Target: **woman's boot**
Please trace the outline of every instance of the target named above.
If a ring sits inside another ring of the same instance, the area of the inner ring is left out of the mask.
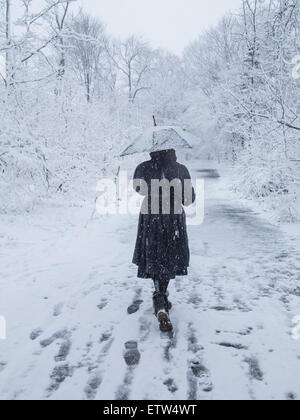
[[[160,311],[157,316],[160,326],[160,328],[161,332],[165,333],[172,332],[173,330],[173,326],[170,320],[168,313],[164,311]]]
[[[165,333],[173,331],[173,327],[171,322],[169,318],[169,311],[172,306],[168,299],[169,293],[168,295],[167,289],[169,284],[169,280],[159,279],[155,279],[154,282],[155,287],[155,291],[153,295],[154,310],[159,322],[160,326],[160,330]]]

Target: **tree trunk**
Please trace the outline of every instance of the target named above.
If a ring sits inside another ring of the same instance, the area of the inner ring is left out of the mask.
[[[90,91],[91,89],[90,85],[91,85],[90,81],[90,77],[88,73],[87,75],[86,82],[87,98],[87,102],[90,103],[91,99],[91,95]]]
[[[65,73],[65,58],[64,41],[63,37],[60,37],[59,40],[61,52],[60,50],[60,58],[59,63],[58,78],[60,80],[62,80]]]
[[[12,80],[12,69],[11,52],[10,48],[9,48],[11,44],[11,0],[6,0],[6,21],[5,26],[6,30],[6,42],[7,46],[6,59],[6,70],[5,68],[6,74],[6,85],[7,87],[11,86]]]
[[[132,93],[132,81],[131,68],[129,65],[128,74],[128,79],[129,95],[129,103],[132,103],[133,102]]]

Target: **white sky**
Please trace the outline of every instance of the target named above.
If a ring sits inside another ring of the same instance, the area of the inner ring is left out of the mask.
[[[160,47],[169,49],[176,53],[181,53],[185,46],[197,38],[199,34],[212,25],[216,24],[227,12],[238,10],[241,4],[241,0],[77,0],[77,6],[73,6],[74,11],[79,5],[86,11],[100,18],[106,25],[108,33],[123,38],[133,34],[142,35],[155,48]],[[45,5],[45,0],[33,0],[32,4],[37,10]],[[20,0],[12,0],[16,13],[21,2]]]
[[[185,46],[198,37],[201,32],[219,21],[222,16],[231,10],[235,11],[241,6],[241,0],[79,0],[84,10],[88,11],[94,15],[100,17],[107,26],[108,32],[118,36],[125,37],[132,34],[144,35],[145,39],[150,42],[153,47],[162,47],[167,48],[177,53],[181,53]]]

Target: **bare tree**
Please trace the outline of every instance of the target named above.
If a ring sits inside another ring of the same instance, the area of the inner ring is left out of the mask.
[[[6,49],[6,63],[5,82],[6,86],[10,86],[12,82],[13,77],[12,58],[12,54],[10,46],[11,46],[11,0],[6,0],[6,4],[5,23],[5,27]]]
[[[101,21],[86,14],[81,11],[76,17],[73,17],[69,24],[70,32],[71,30],[69,43],[70,47],[68,53],[70,57],[70,64],[80,80],[85,86],[87,100],[89,103],[96,83],[103,80],[103,73],[107,60],[106,45],[107,41],[104,26]]]
[[[68,0],[62,1],[54,5],[54,0],[47,0],[50,8],[52,5],[52,13],[55,18],[51,21],[51,25],[54,35],[54,39],[56,40],[55,45],[58,52],[59,57],[58,62],[58,68],[57,73],[58,81],[62,79],[65,73],[66,58],[65,39],[65,35],[64,31],[67,17],[70,7],[70,3],[77,0]]]
[[[151,67],[151,71],[147,77],[147,81],[151,87],[151,91],[148,92],[147,99],[152,105],[156,116],[166,121],[179,119],[178,118],[182,113],[185,82],[185,75],[182,66],[182,62],[178,56],[167,51],[162,50],[158,50],[153,53],[153,62]]]
[[[148,90],[151,88],[145,83],[146,75],[150,72],[152,60],[153,57],[152,52],[147,43],[134,36],[132,36],[124,41],[119,41],[114,44],[112,50],[108,49],[108,52],[114,64],[124,78],[125,78],[128,91],[128,98],[130,103],[133,103],[139,93],[144,90]]]
[[[15,81],[16,72],[20,73],[23,64],[36,57],[41,54],[49,64],[49,62],[44,52],[48,47],[56,45],[60,52],[59,68],[58,73],[59,76],[65,71],[60,68],[64,68],[65,62],[64,58],[63,37],[63,31],[67,13],[71,2],[77,0],[46,0],[46,5],[38,13],[31,10],[32,4],[32,0],[21,0],[23,11],[23,15],[18,21],[19,26],[24,27],[25,31],[20,35],[13,37],[12,32],[11,12],[12,0],[0,0],[0,5],[4,11],[5,20],[3,25],[4,29],[4,39],[0,44],[0,53],[5,53],[5,75],[1,73],[1,76],[6,86],[16,85],[20,83],[24,83],[24,81]],[[41,24],[47,30],[47,22],[52,29],[51,34],[44,31],[39,31]],[[43,33],[42,38],[37,32]]]

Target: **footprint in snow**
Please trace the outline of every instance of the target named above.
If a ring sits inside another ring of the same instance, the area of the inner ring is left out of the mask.
[[[59,304],[55,305],[53,312],[53,316],[55,317],[59,317],[57,316],[61,315],[64,304],[65,303],[57,303]]]
[[[130,316],[131,315],[139,311],[140,307],[143,302],[143,300],[135,300],[132,305],[128,307],[127,312]]]
[[[36,328],[38,329],[33,330],[30,335],[30,339],[33,341],[34,341],[38,338],[43,334],[43,330],[40,328]]]
[[[211,309],[219,312],[228,312],[232,311],[232,309],[228,307],[222,306],[214,306],[216,307],[212,307]]]
[[[67,358],[70,352],[72,344],[71,340],[67,339],[61,344],[58,353],[55,357],[55,361],[57,362],[61,362],[66,361]]]
[[[110,331],[108,332],[106,332],[101,335],[100,340],[100,344],[104,342],[108,342],[112,336],[112,332]]]
[[[134,341],[130,341],[126,343],[125,342],[125,347],[126,351],[124,354],[124,359],[127,365],[132,367],[138,365],[141,357],[141,355],[138,349],[138,343]]]
[[[69,331],[65,329],[65,330],[58,331],[52,335],[52,336],[47,339],[40,341],[40,345],[44,348],[47,347],[57,340],[66,338],[70,335]]]
[[[50,386],[48,387],[47,391],[51,393],[58,390],[60,386],[68,377],[72,377],[73,375],[73,368],[68,365],[70,364],[64,364],[66,365],[57,366],[54,368],[50,376],[51,382]]]
[[[291,392],[287,394],[286,395],[286,399],[290,401],[294,401],[298,400],[297,394],[293,393],[295,392]]]
[[[248,347],[241,344],[232,343],[228,342],[221,342],[216,344],[220,345],[219,346],[227,348],[232,348],[238,350],[247,350],[248,348]]]
[[[98,371],[95,372],[94,371],[86,386],[84,390],[85,393],[87,397],[87,399],[92,400],[94,400],[96,397],[97,391],[101,385],[102,383],[102,376],[100,372]]]
[[[102,299],[100,303],[100,304],[97,305],[97,307],[99,310],[103,310],[107,305],[108,302],[107,299]]]
[[[213,385],[210,379],[210,371],[199,361],[195,360],[190,362],[189,369],[187,374],[188,384],[188,400],[197,400],[199,397],[198,393],[198,389],[199,389],[206,393],[210,393],[213,389]]]
[[[171,393],[174,393],[178,391],[178,388],[174,381],[174,379],[170,378],[168,379],[164,382],[165,387],[166,385],[168,389]]]
[[[7,363],[3,361],[1,362],[0,363],[0,373],[6,368],[7,364]]]
[[[264,378],[264,375],[260,367],[258,359],[257,359],[254,357],[250,358],[246,358],[245,361],[249,366],[249,374],[250,378],[258,381],[262,382]]]

